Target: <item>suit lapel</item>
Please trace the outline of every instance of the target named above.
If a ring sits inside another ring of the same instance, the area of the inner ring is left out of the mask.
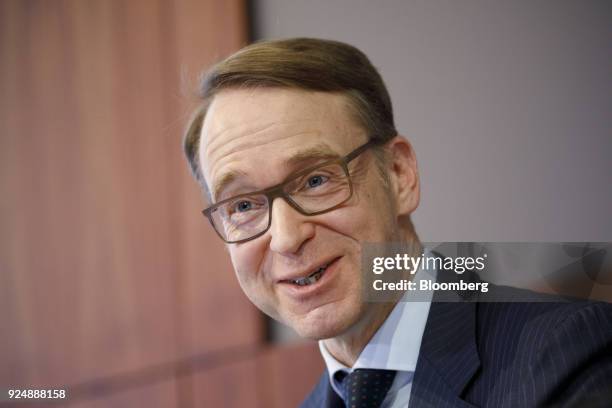
[[[344,408],[344,404],[341,398],[336,393],[331,386],[327,371],[324,371],[313,391],[302,404],[300,408]]]
[[[438,368],[426,358],[419,358],[419,362],[411,390],[409,408],[442,408],[446,407],[459,408],[474,408],[475,406],[461,399],[458,393],[455,393],[453,387],[448,385],[444,380],[444,374],[440,372]]]
[[[451,292],[437,292],[434,296],[431,306],[420,349],[411,395],[411,407],[448,406],[467,407],[471,405],[460,399],[462,393],[481,365],[476,346],[476,310],[477,302],[464,300],[464,294]],[[458,278],[455,272],[451,275],[438,273],[438,281],[453,281]],[[473,277],[466,274],[461,278],[468,280]]]
[[[345,406],[343,401],[333,389],[329,383],[329,379],[327,376],[327,384],[326,395],[322,405],[320,406],[327,408],[344,408]]]

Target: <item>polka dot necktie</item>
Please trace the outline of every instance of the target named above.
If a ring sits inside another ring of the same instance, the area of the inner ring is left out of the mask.
[[[342,380],[345,398],[345,403],[347,408],[379,408],[392,384],[394,380],[396,372],[392,370],[370,369],[357,369]]]

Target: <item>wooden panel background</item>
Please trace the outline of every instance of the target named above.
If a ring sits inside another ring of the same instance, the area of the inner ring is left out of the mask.
[[[199,190],[189,175],[180,147],[181,134],[195,100],[189,93],[195,88],[197,75],[202,69],[246,43],[246,10],[242,1],[184,0],[139,0],[0,1],[0,390],[12,387],[68,387],[74,407],[271,406],[299,400],[314,381],[320,362],[310,372],[295,372],[270,358],[292,350],[313,357],[317,352],[312,344],[280,348],[266,347],[263,319],[240,291],[222,246],[199,213],[202,203]],[[270,388],[276,378],[289,375],[309,381],[292,394]],[[272,373],[270,382],[257,373]]]

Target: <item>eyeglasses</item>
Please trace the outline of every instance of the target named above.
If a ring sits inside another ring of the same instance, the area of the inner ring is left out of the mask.
[[[350,199],[353,192],[353,188],[348,167],[349,163],[369,148],[377,144],[377,140],[371,140],[357,148],[344,157],[327,161],[316,166],[300,171],[282,183],[263,190],[238,195],[221,201],[203,210],[203,214],[207,217],[218,235],[227,243],[240,243],[255,239],[263,234],[271,227],[272,205],[274,199],[280,197],[301,214],[308,216],[313,216],[331,211],[339,207]]]

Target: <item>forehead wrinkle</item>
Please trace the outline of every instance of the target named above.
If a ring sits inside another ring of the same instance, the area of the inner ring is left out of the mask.
[[[304,131],[296,133],[285,135],[281,137],[277,137],[270,140],[244,144],[235,147],[229,146],[228,148],[229,152],[226,153],[222,151],[218,154],[219,158],[216,162],[212,163],[211,174],[213,189],[212,188],[213,198],[216,198],[227,185],[241,177],[247,177],[248,173],[239,169],[231,169],[224,172],[214,180],[215,169],[222,169],[225,167],[230,167],[232,162],[241,163],[240,157],[235,159],[235,156],[240,154],[249,149],[256,147],[262,147],[280,140],[288,139],[294,137],[302,137],[306,134],[320,133],[313,131]],[[282,163],[285,166],[292,163]],[[326,152],[330,151],[328,147]]]
[[[316,135],[320,133],[319,131],[309,130],[304,130],[281,135],[272,135],[266,140],[250,140],[243,143],[231,143],[237,141],[238,139],[242,139],[244,136],[234,139],[230,143],[226,143],[218,148],[219,152],[218,155],[224,158],[228,158],[235,154],[239,153],[243,151],[255,148],[261,148],[274,143],[296,137],[302,137],[306,135]],[[254,136],[254,134],[250,134],[249,136]]]
[[[256,135],[267,130],[276,124],[272,122],[254,129],[252,132],[243,132],[239,129],[253,125],[249,123],[239,124],[223,128],[217,131],[210,130],[212,133],[211,137],[207,138],[209,142],[206,146],[204,150],[205,155],[208,157],[216,153],[217,150],[227,145],[227,142],[223,142],[224,138],[220,137],[229,132],[235,131],[238,134],[230,140],[234,141],[239,140],[244,137]],[[203,127],[202,132],[202,137],[205,141],[206,131],[206,127]]]
[[[281,121],[276,121],[262,125],[253,129],[248,129],[254,125],[251,123],[240,123],[233,126],[226,127],[217,131],[213,131],[204,126],[201,132],[201,139],[210,141],[205,145],[204,150],[205,157],[211,157],[215,154],[223,156],[233,153],[233,151],[217,153],[226,146],[229,150],[234,145],[238,143],[238,148],[250,148],[269,143],[274,140],[269,140],[265,142],[248,144],[241,146],[239,142],[246,137],[255,137],[276,127],[285,127],[290,128],[291,125],[299,124],[311,121],[308,119],[301,120]],[[268,135],[268,139],[281,140],[294,136],[311,133],[315,134],[320,132],[313,130],[302,130],[298,133],[290,130],[278,133],[287,133],[287,135],[279,137],[273,132]],[[226,133],[234,131],[236,135],[225,137],[221,137]]]

